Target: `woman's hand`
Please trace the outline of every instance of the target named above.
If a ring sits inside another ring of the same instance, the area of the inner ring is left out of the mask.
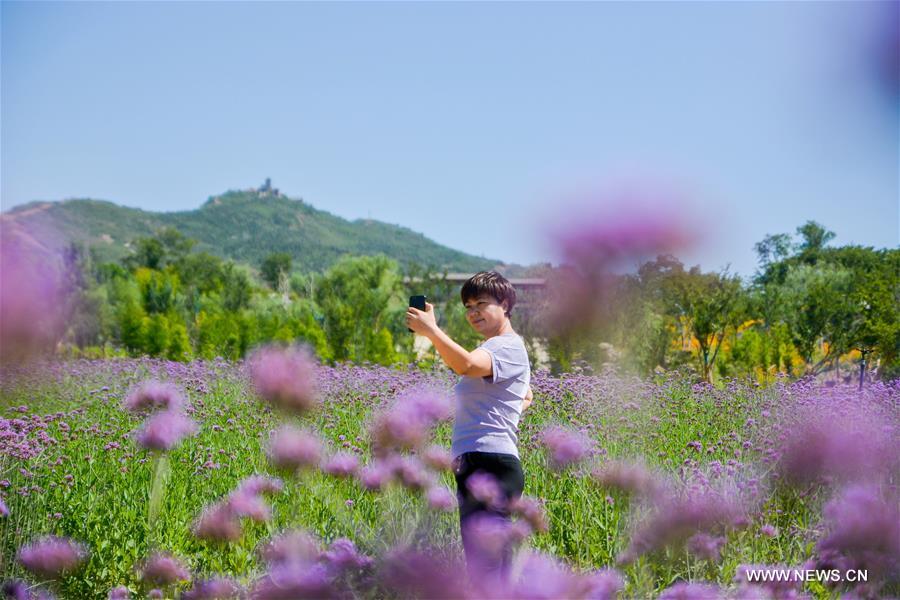
[[[531,404],[533,400],[533,395],[532,388],[529,386],[527,393],[523,400],[522,411],[524,412]]]
[[[435,317],[434,308],[432,304],[426,303],[426,310],[422,311],[413,307],[409,307],[406,316],[406,321],[407,327],[411,329],[417,334],[429,337],[438,329]]]

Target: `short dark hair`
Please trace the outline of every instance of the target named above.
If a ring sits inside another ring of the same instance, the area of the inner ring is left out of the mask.
[[[475,274],[464,283],[461,290],[461,299],[464,304],[471,299],[476,299],[481,295],[486,294],[494,298],[498,303],[507,302],[506,316],[509,317],[516,302],[516,293],[514,288],[508,280],[496,271],[484,271]]]

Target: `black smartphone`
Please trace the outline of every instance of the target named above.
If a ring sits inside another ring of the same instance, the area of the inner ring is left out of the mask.
[[[409,297],[409,306],[424,311],[426,310],[426,303],[427,297],[424,295],[414,295]],[[408,328],[411,333],[413,330]]]

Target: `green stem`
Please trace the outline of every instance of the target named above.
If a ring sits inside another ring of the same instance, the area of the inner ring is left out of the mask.
[[[157,525],[165,495],[165,491],[171,472],[171,468],[168,456],[162,453],[154,453],[152,471],[150,496],[148,506],[148,514],[149,546],[154,546],[159,542],[158,537],[158,529]]]

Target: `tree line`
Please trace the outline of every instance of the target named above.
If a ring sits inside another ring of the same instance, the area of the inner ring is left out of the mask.
[[[535,357],[544,356],[555,372],[611,362],[642,374],[679,368],[694,370],[699,380],[748,375],[763,381],[783,372],[794,377],[833,371],[836,378],[852,376],[859,361],[866,358],[881,378],[900,376],[900,250],[827,246],[835,234],[810,221],[791,234],[769,235],[755,246],[760,263],[754,276],[745,282],[727,271],[704,272],[698,267],[686,267],[674,256],[658,256],[633,272],[614,276],[610,305],[600,327],[560,336],[549,327],[546,309],[558,300],[554,283],[565,268],[548,266],[532,274],[546,278],[544,290],[520,292],[522,308],[514,311],[513,322]],[[241,358],[256,345],[271,341],[307,343],[325,362],[344,361],[390,365],[435,358],[415,347],[403,320],[409,294],[425,293],[436,306],[440,325],[467,348],[480,341],[466,321],[457,286],[444,280],[445,273],[426,267],[409,267],[403,272],[397,262],[383,256],[345,256],[324,272],[296,272],[291,254],[271,253],[254,269],[194,249],[195,243],[171,227],[132,242],[132,254],[119,262],[99,262],[91,251],[72,245],[64,256],[70,273],[65,351],[75,356],[146,355],[185,361],[195,358]]]

